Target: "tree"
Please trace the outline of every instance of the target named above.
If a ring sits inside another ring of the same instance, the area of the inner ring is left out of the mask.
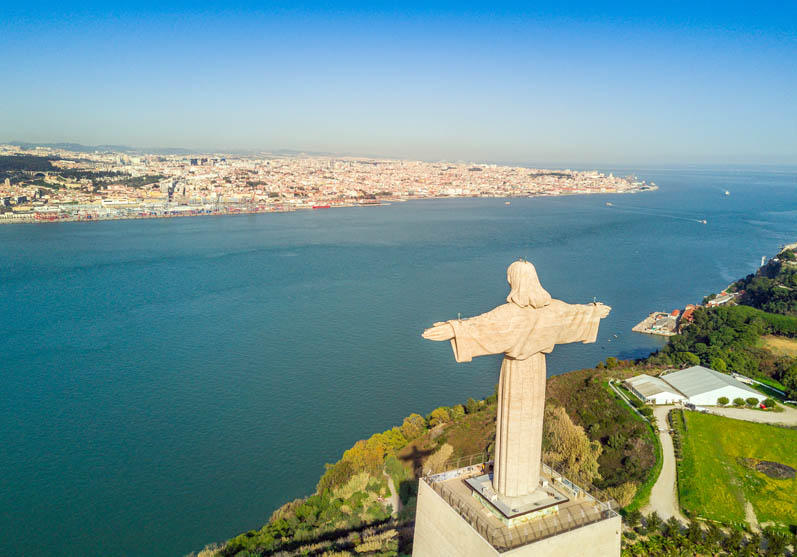
[[[697,544],[702,543],[703,539],[703,529],[697,521],[691,520],[689,523],[687,533],[687,537],[692,544]]]
[[[687,351],[681,353],[681,361],[689,365],[692,366],[700,365],[700,358],[695,354],[691,352]]]
[[[629,527],[634,528],[641,522],[642,517],[641,512],[637,509],[629,512],[625,515],[625,520]]]
[[[711,359],[709,364],[711,368],[717,371],[722,372],[727,372],[727,365],[724,359],[718,357]]]
[[[648,515],[646,519],[646,523],[649,533],[654,533],[660,528],[662,524],[662,520],[657,513],[654,511]]]
[[[471,397],[467,400],[465,408],[468,414],[472,414],[478,411],[479,409],[479,404],[476,400]]]
[[[724,545],[725,549],[731,554],[736,554],[742,547],[744,537],[741,531],[737,528],[731,528],[728,536],[725,540]]]
[[[423,417],[416,413],[414,413],[404,419],[402,426],[400,428],[401,433],[408,441],[412,441],[421,435],[426,431],[427,427],[426,421]]]
[[[729,403],[729,399],[726,397],[722,396],[717,399],[717,404],[720,406],[724,406],[728,404]]]
[[[455,406],[451,408],[451,412],[450,412],[452,420],[457,420],[463,418],[465,414],[465,410],[464,406],[460,404]]]
[[[447,407],[439,407],[431,412],[427,418],[430,427],[435,427],[441,424],[447,423],[451,420],[451,416]]]
[[[667,537],[671,538],[675,536],[680,533],[681,529],[681,523],[676,517],[672,516],[665,523],[664,532]]]
[[[788,540],[786,534],[783,533],[775,529],[771,526],[767,526],[764,530],[764,536],[767,541],[767,548],[766,555],[770,556],[785,555],[785,551]]]
[[[752,407],[756,407],[760,400],[754,397],[748,397],[745,401],[748,406]]]
[[[738,397],[733,400],[733,405],[737,407],[741,407],[745,405],[745,401],[743,398],[739,397]]]
[[[706,533],[706,543],[712,546],[720,542],[723,536],[722,532],[716,524],[712,522],[713,523],[709,523]]]
[[[592,485],[593,480],[600,479],[598,459],[602,452],[602,447],[598,441],[590,441],[583,427],[574,424],[563,407],[554,407],[548,406],[545,410],[544,431],[543,435],[545,448],[543,457],[545,461],[575,483],[584,486]]]
[[[761,536],[758,532],[754,532],[750,534],[746,548],[750,548],[752,549],[751,553],[757,555],[761,544]]]

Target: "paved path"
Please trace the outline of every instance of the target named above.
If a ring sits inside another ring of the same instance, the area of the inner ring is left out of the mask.
[[[778,405],[783,408],[783,412],[769,412],[765,411],[741,408],[727,408],[713,407],[707,408],[707,412],[731,418],[761,423],[776,424],[783,424],[792,426],[797,425],[797,409],[782,405]]]
[[[630,401],[626,395],[616,387],[613,380],[609,380],[609,385],[612,390],[626,403],[628,407],[644,420],[649,421],[647,417],[642,414]]]
[[[671,405],[654,407],[654,415],[657,421],[662,449],[662,467],[658,478],[651,491],[649,504],[641,510],[645,515],[655,511],[664,521],[673,516],[685,523],[689,522],[680,512],[677,495],[676,468],[672,439],[669,433],[669,425],[667,421],[667,413],[675,407]]]
[[[393,511],[392,516],[396,517],[401,510],[401,501],[395,487],[391,476],[384,471],[383,473],[387,479],[387,483],[391,494],[391,503]]]

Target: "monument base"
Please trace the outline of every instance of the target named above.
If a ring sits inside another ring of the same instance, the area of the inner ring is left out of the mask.
[[[563,493],[546,482],[534,491],[528,494],[516,497],[503,496],[493,490],[493,474],[485,474],[480,476],[464,479],[465,483],[473,489],[473,497],[482,503],[486,509],[507,526],[512,527],[531,520],[558,512],[559,505],[568,502],[569,498]]]
[[[548,484],[539,493],[535,492],[524,502],[511,498],[516,505],[508,507],[509,516],[479,488],[484,488],[490,477],[484,475],[481,468],[471,467],[421,479],[419,483],[413,550],[413,557],[483,557],[505,555],[513,557],[600,556],[620,556],[621,519],[607,504],[597,501],[581,489],[554,473],[542,477]]]

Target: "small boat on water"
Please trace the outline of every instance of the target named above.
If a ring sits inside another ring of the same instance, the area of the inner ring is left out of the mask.
[[[509,206],[510,204],[511,206],[511,202],[507,201],[506,200],[505,205]]]
[[[707,220],[704,219],[700,221],[699,222],[705,225],[706,223],[707,225]]]
[[[727,196],[731,195],[729,194],[731,193],[727,190],[725,190],[724,194]]]
[[[614,205],[610,202],[606,202],[606,206],[608,207],[612,207]]]

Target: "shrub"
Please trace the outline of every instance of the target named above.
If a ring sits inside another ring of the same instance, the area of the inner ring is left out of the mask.
[[[415,413],[405,418],[403,424],[399,429],[403,436],[409,441],[413,440],[423,434],[426,430],[427,425],[425,419],[421,416]]]
[[[776,402],[773,398],[767,398],[762,401],[763,405],[768,408],[773,408],[776,406]]]
[[[472,414],[478,411],[479,409],[479,404],[476,400],[471,397],[467,401],[465,407],[465,409],[468,414]]]
[[[733,405],[737,407],[741,407],[745,405],[745,401],[743,398],[739,397],[738,397],[733,400]]]
[[[646,519],[646,526],[648,531],[654,533],[662,526],[663,522],[656,511],[650,513]]]
[[[431,412],[429,416],[427,417],[430,427],[435,427],[441,424],[447,423],[451,420],[451,416],[449,408],[445,407],[439,407]]]
[[[652,408],[648,406],[644,406],[639,410],[641,414],[642,414],[650,419],[653,415],[653,410]]]
[[[745,400],[745,401],[747,405],[751,407],[755,407],[758,405],[759,401],[756,397],[750,397]]]
[[[729,399],[728,398],[723,396],[724,397],[719,397],[717,400],[717,404],[720,406],[724,406],[728,404],[729,403]]]
[[[627,482],[620,485],[607,488],[606,490],[609,495],[616,500],[620,507],[624,507],[630,504],[636,493],[638,486],[637,482]]]
[[[628,512],[625,517],[625,522],[632,528],[633,528],[640,524],[642,517],[640,510],[635,509],[635,510]]]
[[[457,420],[463,418],[465,414],[465,408],[461,404],[455,406],[451,408],[450,415],[453,420]]]
[[[447,462],[451,457],[453,453],[453,447],[446,443],[436,452],[427,458],[427,459],[423,466],[425,474],[430,474],[442,472]]]

